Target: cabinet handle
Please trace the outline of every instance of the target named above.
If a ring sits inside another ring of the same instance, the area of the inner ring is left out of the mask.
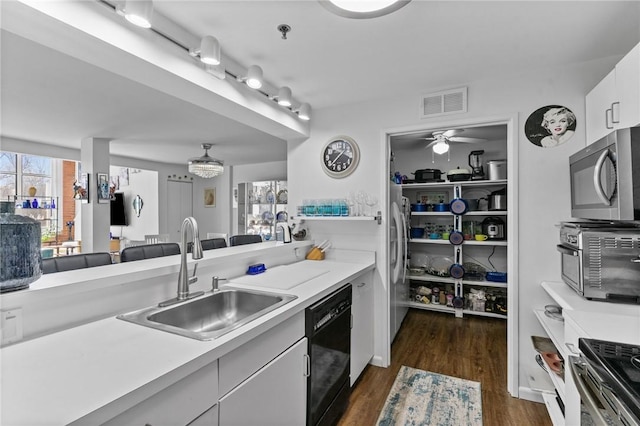
[[[565,343],[565,345],[569,350],[572,354],[578,355],[581,353],[575,348],[574,344],[570,343]]]
[[[607,129],[611,129],[615,128],[613,126],[609,124],[610,122],[609,117],[609,113],[611,113],[612,120],[613,118],[613,113],[612,108],[609,109],[605,110],[605,125]]]
[[[615,102],[611,104],[611,122],[615,124],[617,124],[621,121],[615,119],[616,115],[619,117],[619,110],[620,102]],[[618,109],[618,114],[615,114],[615,106],[618,106],[617,111]]]
[[[636,258],[632,258],[631,261],[633,263],[640,263],[640,255]]]
[[[357,288],[358,287],[360,288],[365,286],[367,284],[363,282],[364,283],[357,284]]]
[[[303,356],[304,360],[304,367],[305,371],[304,373],[304,377],[309,377],[311,373],[310,368],[310,358],[308,354],[304,354]]]

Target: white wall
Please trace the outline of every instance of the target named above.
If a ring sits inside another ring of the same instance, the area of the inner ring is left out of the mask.
[[[543,333],[531,309],[550,302],[540,287],[540,281],[559,280],[559,260],[555,247],[558,236],[555,224],[570,218],[569,196],[568,156],[585,145],[584,96],[613,66],[619,57],[566,67],[532,71],[528,74],[515,75],[508,79],[463,82],[449,87],[469,86],[468,112],[441,119],[419,119],[419,94],[445,89],[440,87],[416,87],[416,95],[314,111],[311,137],[305,142],[289,142],[288,157],[289,198],[291,207],[300,204],[304,198],[330,198],[345,196],[350,189],[360,189],[377,194],[379,199],[384,200],[387,186],[385,129],[423,125],[427,128],[445,125],[449,121],[474,121],[501,116],[518,115],[518,164],[508,165],[517,168],[519,187],[519,246],[516,251],[519,263],[519,276],[514,281],[519,289],[519,342],[511,342],[519,354],[517,366],[520,386],[528,387],[524,368],[535,363],[529,337]],[[331,227],[327,223],[307,222],[310,235],[314,239],[330,237],[336,247],[377,250],[376,293],[376,360],[385,360],[387,331],[386,292],[385,237],[384,226],[359,225],[352,227],[353,221]],[[577,128],[574,137],[564,145],[547,149],[534,146],[526,138],[522,129],[528,116],[540,107],[552,104],[566,105],[577,115]],[[357,170],[346,179],[330,179],[320,168],[320,152],[327,139],[337,135],[348,135],[356,140],[361,150],[361,161]]]
[[[159,202],[158,179],[158,172],[149,170],[137,169],[129,169],[129,181],[128,185],[120,184],[120,188],[115,192],[121,192],[124,196],[125,210],[128,226],[111,226],[110,231],[114,237],[119,237],[131,240],[144,240],[145,235],[159,234],[159,213],[160,209]],[[143,207],[139,218],[133,210],[133,200],[138,194],[143,201]],[[122,168],[117,166],[110,166],[110,176],[117,176]]]

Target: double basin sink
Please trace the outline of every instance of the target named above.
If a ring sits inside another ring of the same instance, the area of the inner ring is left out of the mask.
[[[206,293],[199,297],[165,307],[155,306],[120,315],[117,318],[141,325],[200,340],[211,340],[219,337],[266,314],[295,299],[297,296],[290,295],[227,288]]]

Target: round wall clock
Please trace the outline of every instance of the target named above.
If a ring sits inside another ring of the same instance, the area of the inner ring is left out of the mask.
[[[351,138],[346,136],[338,136],[329,140],[322,150],[321,156],[322,168],[328,175],[334,178],[342,178],[351,174],[357,167],[360,155],[359,148],[355,141]]]

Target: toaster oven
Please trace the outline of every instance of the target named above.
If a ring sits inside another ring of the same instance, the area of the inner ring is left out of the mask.
[[[618,224],[594,222],[563,222],[560,227],[560,243],[557,248],[561,255],[561,275],[564,282],[585,298],[603,301],[640,304],[640,228],[632,224]]]

